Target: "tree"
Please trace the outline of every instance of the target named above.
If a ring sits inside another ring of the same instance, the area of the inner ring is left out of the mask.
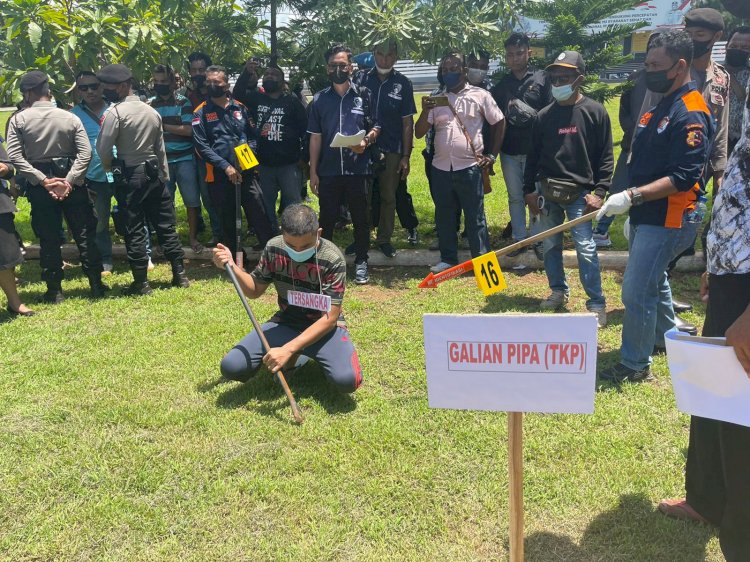
[[[256,49],[259,43],[254,37],[263,23],[232,0],[0,0],[0,29],[5,32],[6,41],[0,49],[0,96],[10,99],[17,95],[17,79],[30,68],[40,68],[49,74],[53,92],[58,99],[72,83],[77,72],[84,69],[97,69],[106,64],[120,62],[129,66],[137,78],[148,79],[150,68],[157,63],[171,64],[178,68],[191,50],[204,50],[216,60],[234,70],[240,68],[248,53]]]
[[[605,69],[628,61],[632,57],[622,54],[622,39],[647,24],[645,22],[633,25],[611,25],[599,31],[591,31],[591,26],[621,11],[632,8],[640,3],[638,0],[556,0],[552,2],[533,2],[525,5],[525,15],[544,21],[549,25],[542,43],[546,51],[544,65],[551,63],[558,54],[565,50],[575,50],[581,53],[586,63],[587,75],[585,88],[587,95],[602,101],[620,93],[620,87],[610,87],[599,81],[599,73]]]

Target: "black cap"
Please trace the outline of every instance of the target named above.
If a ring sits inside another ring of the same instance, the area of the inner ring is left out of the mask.
[[[111,64],[102,68],[96,75],[97,78],[100,82],[110,84],[117,84],[125,82],[132,78],[132,74],[130,70],[127,66],[120,64]]]
[[[22,76],[19,82],[19,88],[22,93],[32,89],[48,81],[49,79],[47,75],[43,72],[38,70],[34,70],[28,72]]]
[[[544,70],[548,70],[553,67],[563,67],[576,69],[581,75],[585,75],[585,64],[582,56],[577,51],[565,51],[556,57],[556,59]]]
[[[685,27],[698,27],[714,31],[723,31],[725,28],[724,18],[720,12],[711,8],[697,8],[688,12],[685,17]]]

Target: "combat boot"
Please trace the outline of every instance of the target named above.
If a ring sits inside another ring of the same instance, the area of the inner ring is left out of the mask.
[[[126,296],[143,296],[152,294],[152,290],[147,280],[147,269],[141,270],[133,270],[133,281],[130,286],[122,291],[122,294]]]
[[[188,288],[190,284],[184,269],[184,266],[181,260],[173,263],[172,268],[173,277],[171,282],[171,286],[183,288]]]
[[[89,281],[91,292],[91,298],[96,299],[102,298],[106,296],[105,294],[110,288],[101,281],[101,275],[97,273],[89,276]]]
[[[47,290],[43,296],[42,301],[49,304],[59,304],[63,302],[64,298],[62,290],[60,281],[47,281]]]

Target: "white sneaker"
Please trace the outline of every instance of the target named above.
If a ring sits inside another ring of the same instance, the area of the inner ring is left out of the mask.
[[[541,310],[558,310],[563,308],[568,302],[569,296],[562,291],[552,291],[550,295],[545,299],[541,301],[540,306]]]
[[[440,261],[439,263],[435,265],[430,268],[430,271],[435,274],[440,273],[454,267],[455,264],[450,264],[446,262]]]
[[[602,306],[603,307],[597,307],[593,306],[589,307],[587,305],[587,310],[597,315],[597,322],[598,328],[602,328],[606,327],[607,323],[607,315],[606,308]]]
[[[612,242],[608,234],[604,234],[594,233],[593,238],[595,242],[597,248],[607,248],[612,246]]]

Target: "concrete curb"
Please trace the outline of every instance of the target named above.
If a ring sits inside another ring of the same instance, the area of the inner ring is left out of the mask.
[[[426,268],[433,265],[439,261],[439,252],[422,249],[400,249],[394,258],[388,258],[375,249],[369,251],[369,265],[375,267],[419,267]],[[598,252],[600,267],[605,270],[624,271],[628,258],[628,252],[603,250]],[[531,269],[543,269],[543,264],[536,257],[533,251],[528,251],[515,258],[504,256],[498,258],[502,269],[509,270],[518,265],[523,265]],[[705,272],[705,264],[702,251],[693,256],[680,258],[676,270],[683,272]],[[211,259],[210,249],[206,249],[200,254],[195,254],[190,247],[183,247],[186,260],[207,261]],[[578,268],[575,250],[563,251],[563,263],[566,268]],[[75,260],[79,258],[77,247],[71,243],[62,246],[64,260]],[[39,259],[39,246],[35,244],[26,246],[26,258],[34,260]],[[113,258],[120,260],[126,260],[125,246],[120,244],[113,246]],[[258,260],[260,252],[250,250],[246,253],[251,260]],[[460,251],[459,260],[463,261],[471,259],[469,251]],[[353,257],[347,256],[348,264],[353,264]]]

